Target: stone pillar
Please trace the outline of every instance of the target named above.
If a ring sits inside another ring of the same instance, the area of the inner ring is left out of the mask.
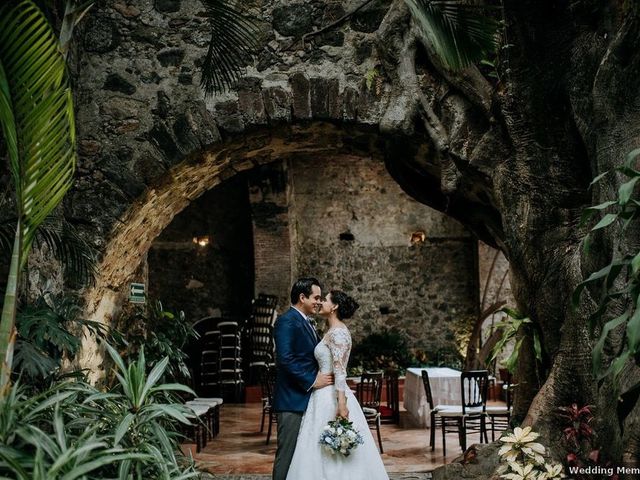
[[[281,311],[289,305],[289,296],[292,280],[292,259],[289,214],[289,203],[287,169],[285,161],[279,161],[254,169],[249,175],[249,192],[253,229],[255,273],[255,295],[262,293],[277,295],[279,299],[277,310]]]

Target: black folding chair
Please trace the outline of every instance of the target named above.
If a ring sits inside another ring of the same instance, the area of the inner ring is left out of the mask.
[[[381,420],[380,408],[383,377],[383,372],[366,372],[361,377],[361,382],[356,386],[357,396],[365,417],[370,427],[376,427],[378,441],[380,449],[380,453],[384,453],[382,444],[380,428]]]

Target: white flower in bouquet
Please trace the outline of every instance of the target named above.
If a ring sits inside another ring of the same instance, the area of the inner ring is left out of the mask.
[[[323,428],[319,443],[326,450],[333,455],[339,453],[345,456],[349,456],[352,450],[356,448],[358,445],[363,444],[363,438],[353,427],[352,423],[343,417],[329,422],[327,426]]]

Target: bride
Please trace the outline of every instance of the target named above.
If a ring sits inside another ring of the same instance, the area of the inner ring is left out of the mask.
[[[388,480],[388,476],[364,415],[358,402],[346,383],[346,370],[351,347],[351,337],[348,329],[342,320],[351,318],[359,306],[353,299],[341,291],[332,290],[322,302],[319,314],[326,318],[329,329],[315,349],[314,353],[322,373],[334,373],[335,379],[334,386],[314,390],[303,417],[297,440],[296,447],[287,476],[287,480],[336,480],[340,479],[359,480]],[[348,418],[364,440],[364,444],[360,445],[347,457],[337,454],[332,454],[320,447],[320,439],[323,428],[337,417]]]

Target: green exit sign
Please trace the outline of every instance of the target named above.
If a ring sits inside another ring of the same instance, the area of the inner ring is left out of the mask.
[[[143,283],[130,283],[130,290],[129,301],[132,303],[139,303],[143,304],[146,303],[146,299],[145,284]]]

